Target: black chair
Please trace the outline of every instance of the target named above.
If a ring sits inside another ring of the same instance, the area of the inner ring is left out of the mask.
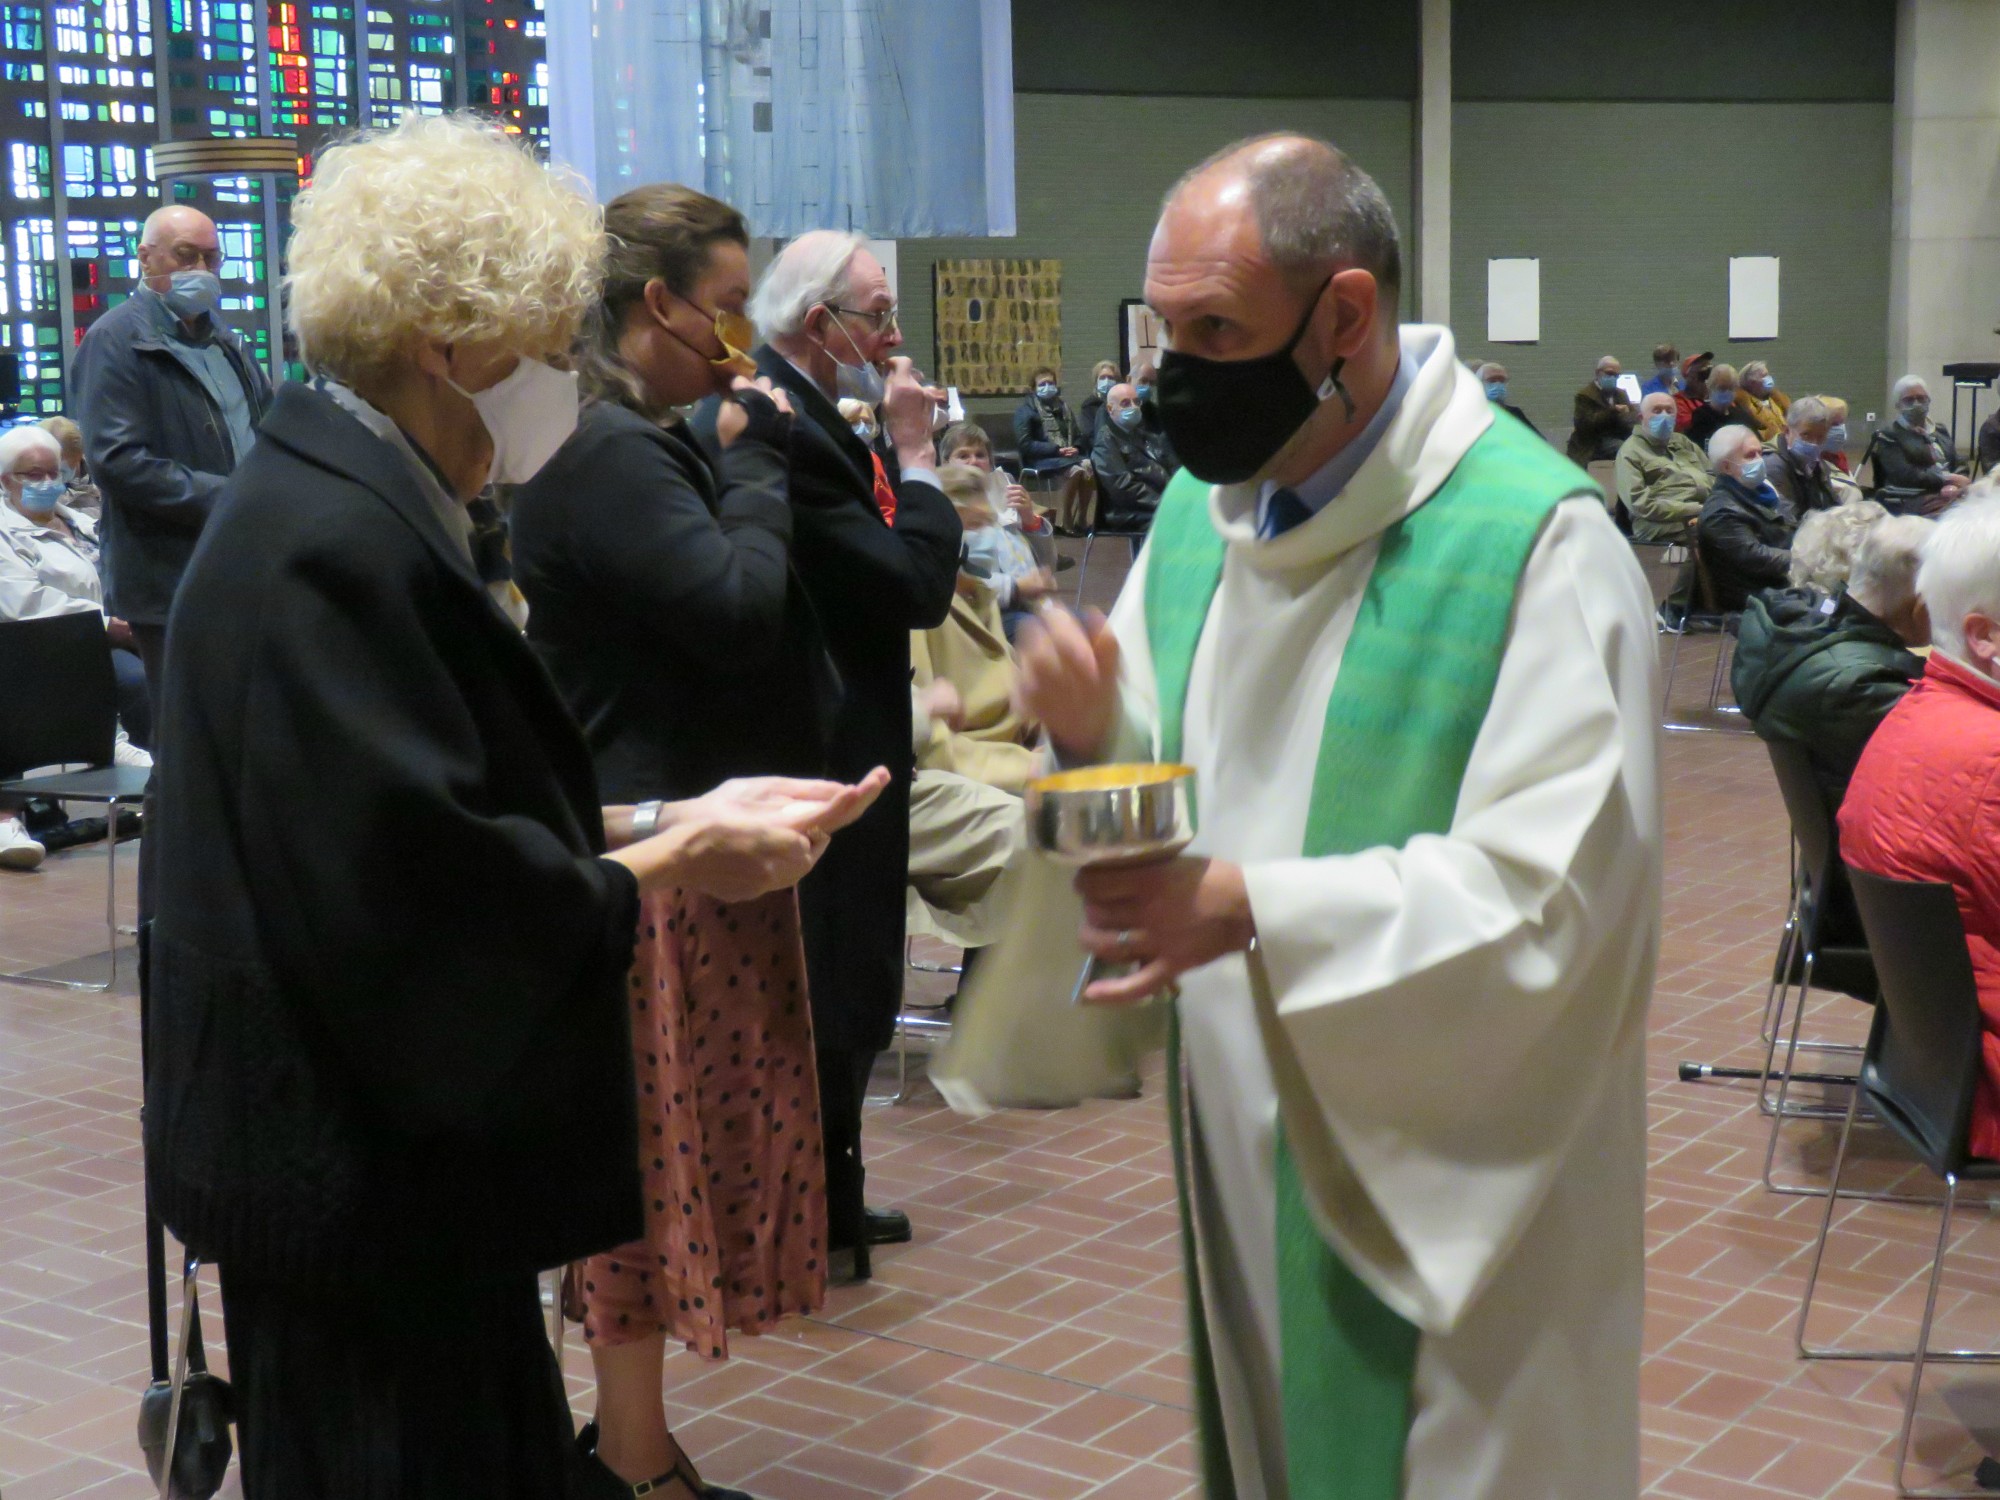
[[[107,863],[106,916],[110,974],[97,984],[2,973],[0,978],[75,990],[106,991],[116,982],[118,938],[115,884],[118,808],[141,802],[151,771],[113,765],[117,728],[116,687],[103,618],[95,611],[0,623],[0,778],[0,794],[102,804],[107,807]],[[32,768],[74,765],[86,768],[25,777]]]
[[[1772,1177],[1776,1148],[1785,1118],[1835,1118],[1842,1112],[1825,1106],[1789,1107],[1786,1103],[1799,1049],[1854,1054],[1862,1049],[1851,1042],[1801,1041],[1802,1022],[1811,988],[1837,991],[1869,1005],[1877,1000],[1879,984],[1872,955],[1860,930],[1845,866],[1840,858],[1837,823],[1803,744],[1776,740],[1765,743],[1791,826],[1795,851],[1792,909],[1782,936],[1766,1005],[1766,1055],[1759,1095],[1760,1106],[1773,1120],[1762,1177],[1768,1189],[1787,1195],[1818,1196],[1823,1188],[1777,1184]],[[1787,999],[1796,991],[1783,1068],[1774,1068],[1778,1036],[1783,1029]],[[1780,1082],[1775,1102],[1768,1097],[1774,1071]]]
[[[1083,544],[1076,583],[1076,602],[1082,605],[1084,586],[1091,554],[1095,541],[1101,537],[1128,540],[1132,559],[1136,563],[1142,545],[1150,531],[1150,517],[1147,524],[1136,527],[1102,525],[1093,517],[1091,524],[1082,532]]]
[[[2000,1162],[1969,1157],[1968,1138],[1984,1054],[1979,998],[1954,890],[1949,884],[1894,880],[1855,869],[1851,883],[1882,985],[1860,1072],[1840,1133],[1829,1191],[1797,1321],[1795,1340],[1801,1358],[1912,1363],[1894,1471],[1899,1495],[1978,1496],[1990,1490],[1909,1490],[1904,1470],[1926,1362],[2000,1363],[2000,1350],[1930,1350],[1929,1343],[1959,1184],[2000,1180]],[[1943,1179],[1945,1192],[1926,1298],[1914,1350],[1871,1350],[1808,1346],[1805,1334],[1854,1122],[1863,1100],[1930,1171]]]

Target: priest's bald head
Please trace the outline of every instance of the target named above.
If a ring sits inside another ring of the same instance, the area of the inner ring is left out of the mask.
[[[1169,437],[1192,473],[1217,483],[1263,476],[1290,483],[1314,471],[1364,428],[1390,391],[1400,359],[1396,310],[1401,274],[1399,238],[1393,215],[1376,182],[1331,144],[1302,136],[1278,133],[1238,142],[1189,171],[1168,194],[1149,249],[1145,299],[1161,319],[1164,342],[1156,400]]]

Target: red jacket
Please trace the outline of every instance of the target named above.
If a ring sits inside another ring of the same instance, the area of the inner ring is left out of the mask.
[[[1693,418],[1705,402],[1705,398],[1696,398],[1689,396],[1684,387],[1674,395],[1676,415],[1675,430],[1681,433],[1686,433]]]
[[[1839,814],[1842,854],[1851,867],[1896,879],[1947,882],[1955,888],[1983,1012],[1985,1069],[1975,1104],[1969,1149],[1975,1156],[2000,1159],[2000,683],[1934,652],[1921,679],[1886,716],[1865,747]]]

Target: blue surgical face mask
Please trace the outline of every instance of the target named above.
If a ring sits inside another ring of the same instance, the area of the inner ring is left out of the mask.
[[[1619,381],[1619,376],[1610,374],[1599,374],[1596,378],[1596,383],[1601,390],[1609,392],[1617,388]]]
[[[870,424],[863,422],[851,423],[852,429],[856,436],[865,442],[872,443],[875,435],[874,430]]]
[[[1727,410],[1733,405],[1736,393],[1734,388],[1727,389],[1717,389],[1711,392],[1709,399],[1712,406],[1719,410]]]
[[[1673,413],[1659,412],[1647,418],[1644,425],[1648,435],[1657,442],[1665,443],[1672,433],[1674,426]]]
[[[1141,403],[1152,400],[1154,389],[1153,385],[1148,383],[1141,383],[1135,386],[1135,394]]]
[[[1059,387],[1056,383],[1044,381],[1038,383],[1035,388],[1035,393],[1038,398],[1045,402],[1055,399],[1059,392]]]
[[[1096,392],[1101,397],[1106,396],[1115,382],[1108,376],[1100,376],[1096,381]]]
[[[1909,425],[1915,426],[1922,424],[1928,415],[1930,404],[1928,398],[1911,398],[1902,403],[1901,410]]]
[[[59,475],[65,486],[73,485],[77,478],[77,469],[73,466],[65,462],[59,465]]]
[[[1129,430],[1137,427],[1142,419],[1143,414],[1138,406],[1134,404],[1113,413],[1113,419],[1123,428]]]
[[[1821,444],[1801,439],[1792,439],[1789,444],[1790,451],[1809,467],[1818,463],[1824,450]]]
[[[39,519],[47,517],[53,513],[58,503],[64,498],[66,487],[60,479],[52,480],[28,480],[21,485],[20,502],[23,511]]]
[[[1509,389],[1505,382],[1490,382],[1485,387],[1485,392],[1488,399],[1496,403],[1505,403]]]
[[[1655,369],[1657,377],[1667,389],[1674,389],[1679,383],[1679,375],[1677,369],[1671,365],[1657,365]]]
[[[169,288],[162,295],[168,307],[183,321],[193,321],[202,317],[212,317],[218,309],[223,285],[214,273],[200,268],[174,271],[171,275]]]
[[[1739,476],[1740,481],[1745,487],[1754,490],[1760,487],[1764,479],[1765,463],[1763,456],[1759,455],[1743,463]]]
[[[1848,441],[1848,430],[1845,423],[1839,423],[1832,426],[1829,431],[1826,444],[1827,449],[1844,450]]]

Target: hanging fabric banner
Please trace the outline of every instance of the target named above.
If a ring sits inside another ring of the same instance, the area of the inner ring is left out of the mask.
[[[1010,0],[547,0],[552,154],[589,178],[603,201],[641,183],[666,180],[693,185],[740,208],[757,236],[790,237],[814,228],[841,228],[879,239],[1006,235],[1015,231]]]

